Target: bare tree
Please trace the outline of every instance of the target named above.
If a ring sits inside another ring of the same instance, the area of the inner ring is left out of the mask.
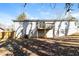
[[[18,16],[17,19],[18,20],[26,20],[26,14],[24,12]]]

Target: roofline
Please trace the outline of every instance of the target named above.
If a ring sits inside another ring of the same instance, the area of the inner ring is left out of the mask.
[[[5,30],[4,29],[0,27],[1,30]]]
[[[39,20],[41,19],[37,20],[39,19],[30,19],[26,20],[13,20],[13,22],[54,22],[59,21],[57,22],[64,21],[79,21],[77,20],[73,20],[75,19],[69,20],[64,19],[60,20],[54,19],[50,19],[44,20],[46,19]]]

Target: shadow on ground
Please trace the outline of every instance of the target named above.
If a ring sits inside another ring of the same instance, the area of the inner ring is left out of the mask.
[[[14,54],[11,55],[18,56],[30,56],[31,54],[32,53],[28,53],[27,49],[31,51],[31,52],[37,54],[35,55],[44,56],[78,56],[79,54],[79,47],[77,47],[65,46],[58,44],[60,43],[54,42],[56,43],[51,43],[39,40],[33,39],[25,39],[20,41],[12,39],[7,40],[6,42],[1,45],[1,47],[4,47],[8,50]],[[26,50],[23,50],[24,47]],[[5,55],[10,55],[8,54],[7,54]]]

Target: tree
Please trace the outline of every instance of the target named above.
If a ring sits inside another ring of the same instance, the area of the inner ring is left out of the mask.
[[[27,22],[19,22],[19,26],[16,31],[18,32],[17,34],[17,38],[18,36],[22,37],[26,37],[26,30],[29,23]],[[26,15],[23,11],[23,13],[19,15],[16,19],[22,21],[27,19]],[[21,30],[19,32],[18,31],[20,28]],[[22,28],[23,29],[21,29],[21,28]],[[21,35],[20,36],[20,34],[21,34]]]
[[[26,20],[26,14],[24,12],[18,16],[17,19],[18,20]]]

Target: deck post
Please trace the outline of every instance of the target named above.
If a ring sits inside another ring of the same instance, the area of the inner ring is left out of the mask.
[[[36,27],[37,33],[36,34],[38,40],[38,22],[36,22]]]
[[[31,26],[28,37],[30,40],[31,36],[29,35],[32,35],[31,30],[32,32],[31,28],[32,30],[32,22],[30,22]]]
[[[69,27],[70,25],[70,21],[67,21],[67,25],[65,29],[65,36],[69,35],[68,34]]]
[[[45,34],[44,38],[46,38],[46,33],[45,35],[46,31],[46,24],[44,22],[44,36]]]
[[[55,36],[55,21],[53,24],[53,39]]]
[[[59,32],[62,22],[61,20],[58,26],[57,33],[58,38],[59,37],[60,31]]]

